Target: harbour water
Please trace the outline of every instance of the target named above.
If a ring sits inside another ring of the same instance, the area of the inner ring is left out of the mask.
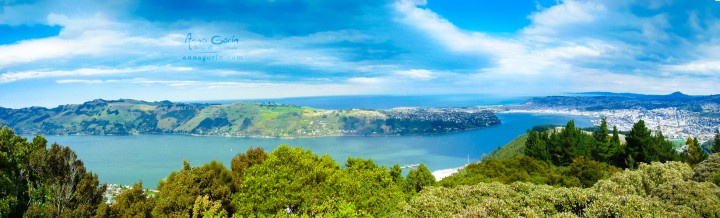
[[[252,147],[261,147],[269,152],[281,144],[285,144],[307,148],[320,155],[328,154],[342,165],[348,157],[359,157],[373,160],[380,165],[390,166],[396,163],[402,165],[424,163],[431,171],[452,168],[465,165],[468,161],[477,161],[484,155],[505,144],[535,125],[548,124],[564,124],[571,119],[575,119],[577,125],[581,127],[591,126],[590,121],[586,117],[552,114],[511,113],[498,115],[503,123],[498,126],[462,132],[435,135],[413,136],[362,137],[353,136],[286,139],[278,138],[240,138],[205,136],[163,135],[105,136],[46,136],[50,142],[55,142],[72,148],[84,162],[87,168],[98,174],[101,182],[130,185],[141,180],[146,188],[155,188],[158,181],[164,178],[172,172],[181,169],[183,160],[190,160],[192,167],[214,160],[220,161],[228,167],[233,156]]]

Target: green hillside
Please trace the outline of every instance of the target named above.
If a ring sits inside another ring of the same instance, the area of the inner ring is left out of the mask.
[[[357,135],[391,135],[445,133],[497,125],[501,122],[492,112],[483,110],[471,111],[459,108],[403,108],[387,110],[327,110],[281,104],[269,103],[201,104],[174,103],[169,101],[149,102],[125,99],[110,101],[100,99],[76,105],[65,105],[50,109],[39,107],[16,109],[0,108],[0,124],[7,125],[24,134],[91,135],[161,134],[165,133],[251,137],[303,137]]]
[[[522,134],[517,137],[505,145],[498,148],[498,149],[494,150],[489,154],[482,160],[502,160],[511,159],[523,155],[523,150],[525,146],[525,142],[527,141],[528,135],[526,134]]]

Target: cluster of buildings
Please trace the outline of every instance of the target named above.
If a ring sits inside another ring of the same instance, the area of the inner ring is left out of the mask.
[[[643,109],[620,109],[593,111],[585,111],[574,109],[556,109],[558,108],[545,109],[511,110],[507,112],[545,113],[550,114],[562,114],[575,115],[589,117],[594,125],[600,125],[601,118],[605,117],[609,126],[617,126],[620,131],[629,131],[637,121],[643,120],[648,128],[654,130],[660,130],[667,139],[685,139],[690,136],[698,138],[700,142],[711,140],[720,126],[720,116],[716,113],[705,110],[699,112],[669,107],[671,108]]]
[[[392,118],[402,120],[411,120],[434,121],[461,123],[472,123],[486,121],[490,122],[499,121],[493,112],[487,110],[475,108],[429,108],[407,107],[399,107],[388,110],[389,117]]]

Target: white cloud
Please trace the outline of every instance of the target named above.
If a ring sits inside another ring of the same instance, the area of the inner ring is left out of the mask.
[[[688,63],[676,65],[665,65],[665,69],[669,71],[681,72],[694,74],[707,75],[713,75],[715,76],[720,75],[720,61],[716,60],[699,60]]]
[[[401,14],[399,21],[412,26],[427,33],[454,51],[462,52],[488,54],[502,53],[508,55],[523,53],[524,47],[514,42],[507,40],[503,40],[488,36],[482,33],[465,31],[460,29],[445,19],[428,9],[417,8],[418,5],[424,5],[426,1],[399,0],[394,4],[394,8]]]
[[[555,35],[557,29],[572,25],[579,25],[591,23],[596,21],[598,16],[603,16],[607,13],[607,9],[603,4],[588,1],[588,2],[570,0],[566,0],[562,2],[563,3],[535,13],[529,16],[533,23],[532,25],[523,30],[525,34],[534,35]]]
[[[401,16],[399,21],[424,32],[453,51],[461,53],[477,54],[479,59],[488,55],[494,63],[479,72],[487,74],[498,74],[546,76],[550,74],[565,74],[575,69],[574,63],[586,62],[588,57],[596,57],[603,56],[607,52],[614,50],[613,46],[598,40],[589,40],[566,42],[561,41],[545,42],[522,37],[517,38],[502,38],[494,37],[478,32],[464,31],[430,10],[416,7],[425,3],[406,0],[399,0],[394,6]],[[579,16],[580,21],[592,21],[592,15],[585,13],[577,3],[569,2],[567,7],[560,9],[551,8],[547,10],[562,10],[570,13],[562,16]],[[555,15],[536,14],[541,23],[546,23],[552,25],[562,25],[552,20],[557,19]],[[592,6],[600,9],[597,10],[605,10],[598,6]]]
[[[57,80],[56,83],[63,84],[79,83],[84,84],[100,84],[106,82],[102,80],[92,80],[74,79],[64,79],[62,80]]]
[[[705,88],[710,88],[708,82],[701,79],[685,78],[680,73],[713,76],[720,74],[720,64],[717,60],[717,46],[706,46],[695,49],[702,58],[682,64],[660,64],[642,60],[649,58],[663,58],[664,46],[679,38],[666,30],[672,27],[667,14],[662,13],[652,16],[642,17],[632,14],[630,7],[643,2],[608,1],[604,2],[567,0],[549,8],[545,8],[529,16],[532,24],[510,37],[495,37],[483,33],[462,30],[429,9],[418,7],[424,5],[424,1],[399,0],[393,5],[399,16],[398,21],[423,32],[453,52],[476,55],[480,59],[489,57],[491,65],[466,78],[460,76],[457,83],[469,86],[474,83],[504,91],[510,91],[497,84],[514,85],[529,93],[536,88],[556,91],[583,90],[590,88],[597,90],[616,90],[657,92],[671,90],[689,90],[688,86],[672,82],[675,78],[692,84],[696,82]],[[666,71],[663,79],[641,80],[654,71]],[[660,0],[645,6],[651,9],[665,7],[668,2]],[[640,85],[620,84],[624,81],[633,81]],[[663,61],[678,62],[670,57]],[[486,84],[491,80],[496,84]]]
[[[413,69],[409,70],[405,70],[395,71],[394,73],[401,76],[413,79],[418,79],[425,80],[434,78],[433,72],[428,70],[422,69]]]
[[[246,82],[224,81],[213,81],[191,80],[152,80],[140,78],[133,78],[135,79],[103,80],[94,80],[72,79],[57,80],[56,83],[61,84],[81,83],[82,84],[125,84],[148,85],[164,85],[172,87],[196,87],[209,88],[232,87],[241,87],[245,88],[262,87],[276,87],[286,85],[282,83],[258,82]]]
[[[134,73],[161,72],[166,72],[189,71],[193,68],[185,67],[178,67],[167,65],[165,66],[146,66],[129,68],[115,69],[84,68],[72,70],[37,71],[30,71],[12,72],[0,74],[0,83],[8,83],[21,80],[60,77],[81,76],[91,76],[112,75]],[[64,82],[72,81],[71,79]]]
[[[346,80],[351,83],[356,83],[373,84],[382,83],[386,81],[387,80],[383,78],[371,77],[353,77]]]

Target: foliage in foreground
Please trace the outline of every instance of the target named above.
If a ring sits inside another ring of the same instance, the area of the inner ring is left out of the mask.
[[[590,187],[596,182],[601,179],[607,178],[614,173],[620,171],[618,168],[583,157],[576,158],[573,163],[566,167],[556,167],[550,163],[525,156],[522,156],[510,159],[496,160],[491,160],[470,164],[458,173],[445,178],[438,183],[446,187],[452,187],[460,185],[472,185],[482,182],[488,183],[493,182],[498,182],[507,184],[515,182],[527,182],[535,184],[543,184],[556,186],[575,187]]]
[[[429,187],[406,203],[401,203],[400,210],[396,216],[401,217],[482,217],[486,216],[501,217],[540,217],[544,216],[565,217],[720,217],[720,188],[710,182],[699,182],[691,180],[694,173],[687,164],[678,162],[656,163],[640,164],[637,170],[628,170],[614,175],[608,179],[601,180],[591,188],[576,188],[556,187],[520,182],[504,184],[498,182],[480,183],[470,186],[463,185],[452,188],[442,187]]]
[[[30,143],[23,137],[15,135],[13,131],[4,126],[0,130],[0,217],[88,217],[93,215],[97,207],[102,201],[102,195],[107,187],[99,184],[97,175],[86,171],[83,163],[72,150],[54,143],[48,148],[46,139],[37,135]]]
[[[70,149],[55,144],[47,148],[43,137],[37,137],[31,142],[17,136],[9,129],[2,128],[0,134],[0,217],[225,217],[286,216],[335,217],[450,217],[454,216],[533,217],[543,216],[584,217],[720,217],[720,189],[714,182],[719,180],[720,154],[715,154],[691,168],[689,164],[678,162],[639,164],[636,169],[629,168],[621,172],[605,163],[582,156],[575,157],[567,166],[555,166],[548,162],[526,157],[488,161],[471,165],[464,172],[440,182],[443,187],[437,187],[429,170],[423,165],[409,172],[406,178],[402,176],[402,170],[397,164],[389,170],[365,159],[348,158],[343,167],[327,155],[319,156],[309,150],[282,145],[269,154],[257,147],[233,158],[230,169],[215,161],[194,168],[186,161],[180,171],[174,172],[158,185],[160,192],[154,198],[145,194],[140,183],[120,194],[115,202],[109,205],[102,202],[102,192],[105,187],[98,184],[97,176],[85,171],[82,163]]]

